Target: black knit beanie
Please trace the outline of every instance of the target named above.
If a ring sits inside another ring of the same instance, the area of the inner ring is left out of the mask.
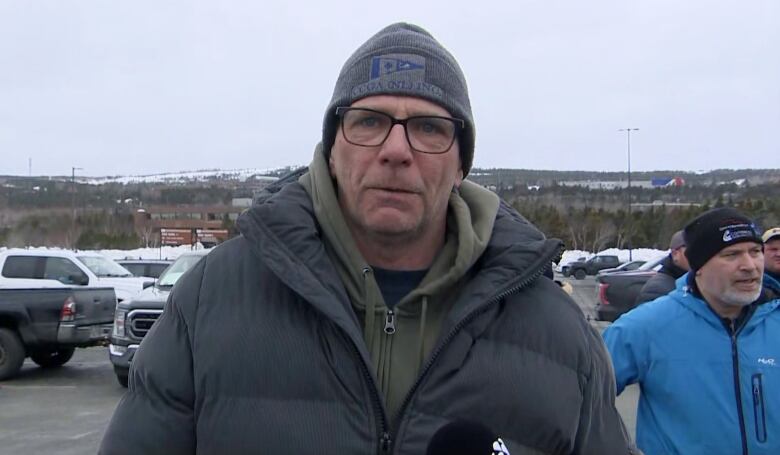
[[[384,28],[359,47],[345,63],[337,79],[333,95],[324,116],[322,145],[328,159],[338,125],[338,118],[335,114],[335,107],[348,106],[359,99],[376,95],[392,95],[411,96],[428,100],[448,110],[450,114],[465,121],[465,127],[459,135],[459,146],[464,177],[468,174],[473,161],[475,134],[473,119],[465,76],[453,56],[425,30],[415,25],[403,23],[396,23]]]
[[[755,224],[748,218],[735,209],[729,208],[716,208],[703,213],[689,223],[684,230],[684,236],[686,243],[686,249],[685,254],[688,260],[692,271],[698,270],[708,261],[725,247],[742,242],[752,242],[763,244],[761,236]]]

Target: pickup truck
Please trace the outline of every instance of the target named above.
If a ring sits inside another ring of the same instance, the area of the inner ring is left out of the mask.
[[[171,290],[180,277],[206,255],[211,250],[205,249],[185,253],[178,257],[160,276],[153,286],[148,286],[130,300],[117,304],[109,347],[109,358],[113,365],[117,380],[121,386],[127,387],[130,366],[136,351],[145,336],[162,313],[166,302]]]
[[[11,249],[0,253],[0,288],[42,288],[83,286],[96,287],[113,287],[119,302],[126,300],[142,290],[144,283],[153,283],[153,279],[134,277],[129,271],[113,261],[97,253],[80,251],[35,249]]]
[[[635,270],[602,274],[598,275],[596,279],[599,286],[598,291],[598,302],[596,306],[597,320],[614,322],[620,315],[633,309],[636,305],[636,298],[644,285],[661,267],[661,262],[666,256],[661,257],[647,262]]]
[[[117,299],[113,288],[68,287],[64,288],[0,289],[0,380],[10,379],[18,373],[25,358],[29,357],[41,367],[58,367],[69,361],[77,347],[86,347],[107,343]]]
[[[562,270],[563,276],[573,276],[579,280],[583,279],[588,275],[596,275],[600,270],[617,267],[621,264],[617,256],[611,255],[596,255],[585,261],[578,260],[563,266]]]

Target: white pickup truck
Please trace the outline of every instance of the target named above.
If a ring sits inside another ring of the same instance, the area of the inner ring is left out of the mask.
[[[25,249],[10,249],[0,253],[0,288],[8,289],[35,288],[54,288],[80,286],[99,287],[113,287],[119,303],[129,299],[146,286],[153,284],[152,280],[135,277],[127,270],[113,261],[99,254],[92,252],[75,252],[67,250]]]

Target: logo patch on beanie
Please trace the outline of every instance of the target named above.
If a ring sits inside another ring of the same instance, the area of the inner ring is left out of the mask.
[[[370,72],[370,79],[376,79],[386,75],[398,72],[421,70],[424,71],[422,75],[424,79],[425,62],[424,58],[411,55],[405,58],[395,58],[388,56],[373,57]],[[416,62],[410,60],[411,57],[418,57],[413,60],[419,60]]]
[[[753,238],[758,237],[758,232],[755,224],[738,223],[720,227],[719,230],[723,232],[722,239],[724,243],[729,243],[747,237]]]
[[[351,91],[351,96],[355,98],[369,96],[375,94],[405,94],[439,98],[443,97],[443,90],[439,87],[426,81],[426,61],[423,56],[411,54],[388,54],[371,57],[368,82],[357,85]]]

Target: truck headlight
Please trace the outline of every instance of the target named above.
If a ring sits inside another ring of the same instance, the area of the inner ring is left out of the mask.
[[[113,336],[118,337],[126,337],[125,325],[125,321],[127,312],[126,310],[116,309],[115,314],[113,326]]]

